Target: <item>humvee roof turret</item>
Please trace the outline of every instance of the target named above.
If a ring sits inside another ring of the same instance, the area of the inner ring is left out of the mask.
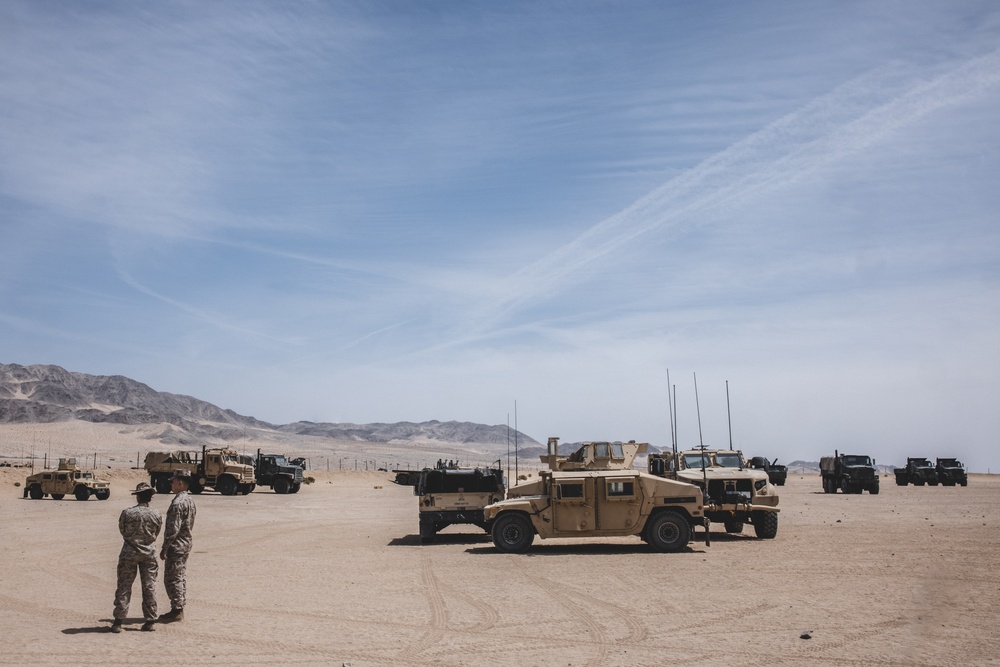
[[[547,464],[550,470],[566,471],[571,470],[607,470],[628,469],[632,468],[634,460],[638,455],[646,453],[648,449],[648,443],[637,443],[633,440],[625,443],[619,441],[611,442],[586,442],[575,452],[567,456],[560,456],[557,451],[558,438],[549,438],[549,454],[540,456],[541,462]]]

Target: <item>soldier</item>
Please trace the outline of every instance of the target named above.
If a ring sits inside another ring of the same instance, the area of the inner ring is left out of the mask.
[[[156,491],[144,482],[140,482],[132,493],[137,498],[137,504],[122,511],[119,518],[119,529],[124,541],[119,557],[117,571],[117,583],[111,632],[122,633],[122,624],[128,613],[132,587],[138,570],[140,576],[142,595],[142,609],[145,622],[141,629],[145,631],[152,631],[157,617],[157,605],[155,597],[155,585],[158,572],[155,543],[160,531],[162,522],[160,512],[148,506]]]
[[[171,603],[171,610],[159,617],[158,621],[166,623],[183,620],[183,613],[186,595],[186,563],[192,547],[192,531],[195,521],[196,507],[188,491],[191,481],[190,472],[183,470],[176,470],[171,481],[171,491],[175,496],[167,511],[164,539],[159,557],[165,561],[164,584]]]

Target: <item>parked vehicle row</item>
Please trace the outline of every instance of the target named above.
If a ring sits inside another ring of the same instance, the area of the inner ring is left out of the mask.
[[[946,486],[954,486],[958,484],[962,486],[967,486],[968,480],[967,473],[963,464],[957,458],[937,458],[936,463],[932,464],[929,459],[922,457],[907,458],[906,466],[894,469],[896,484],[900,486],[906,486],[911,483],[916,486],[928,485],[933,486],[940,484]]]

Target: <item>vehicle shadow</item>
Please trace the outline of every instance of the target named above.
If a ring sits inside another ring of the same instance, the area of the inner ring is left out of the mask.
[[[654,555],[659,554],[644,544],[584,544],[562,545],[533,544],[525,556],[554,556],[577,555],[614,555],[645,554]],[[704,545],[696,543],[678,551],[662,555],[678,556],[704,554]],[[477,555],[505,555],[500,551],[492,545],[467,549],[466,553]]]
[[[392,539],[387,546],[423,546],[428,547],[436,545],[461,544],[475,544],[491,541],[489,534],[464,534],[460,533],[450,534],[443,534],[439,533],[426,543],[422,543],[419,535],[414,534]]]

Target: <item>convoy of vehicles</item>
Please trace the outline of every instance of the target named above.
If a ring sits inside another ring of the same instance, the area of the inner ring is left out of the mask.
[[[75,458],[61,458],[55,470],[47,470],[28,476],[24,484],[23,497],[38,500],[48,496],[55,500],[61,500],[70,493],[78,500],[85,501],[93,496],[100,500],[107,500],[110,496],[110,482],[98,479],[92,472],[78,469]]]
[[[638,535],[656,551],[670,552],[682,549],[691,541],[696,526],[707,526],[703,510],[703,495],[699,486],[642,472],[632,468],[635,457],[648,449],[647,443],[597,442],[586,443],[568,457],[558,454],[558,437],[548,438],[548,453],[540,458],[549,467],[508,489],[507,498],[485,507],[484,517],[496,548],[504,552],[523,553],[529,549],[536,534],[540,539],[625,536]]]
[[[150,477],[150,483],[158,493],[169,493],[174,470],[187,470],[193,476],[189,492],[198,494],[208,487],[224,495],[230,496],[238,494],[247,495],[255,488],[256,482],[253,465],[243,462],[238,452],[227,448],[216,448],[210,449],[203,447],[201,451],[148,452],[143,465]]]
[[[824,493],[835,493],[839,488],[843,493],[858,494],[865,490],[874,495],[879,493],[879,479],[875,462],[870,456],[841,454],[835,450],[835,456],[823,456],[820,461],[820,469]]]
[[[776,487],[770,483],[767,471],[749,468],[740,450],[695,449],[649,455],[647,464],[650,474],[695,484],[704,492],[704,514],[710,521],[723,523],[727,533],[742,533],[746,523],[752,524],[757,538],[770,539],[776,537],[778,526],[778,495]]]
[[[895,482],[899,486],[906,486],[911,483],[917,486],[930,485],[935,487],[938,483],[938,476],[934,465],[927,458],[919,457],[907,459],[906,467],[894,469]]]

